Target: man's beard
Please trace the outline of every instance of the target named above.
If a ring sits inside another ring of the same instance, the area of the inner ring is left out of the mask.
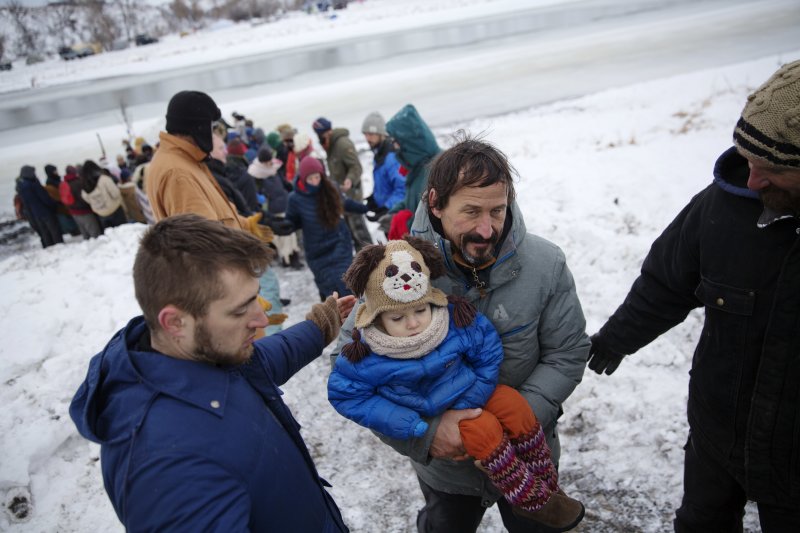
[[[247,345],[235,353],[229,353],[218,351],[214,346],[211,336],[209,332],[202,322],[197,322],[194,333],[196,346],[193,355],[197,360],[212,364],[229,365],[240,365],[250,360],[253,352],[253,348],[252,344]]]
[[[460,245],[460,251],[463,258],[474,267],[481,265],[491,258],[498,240],[498,234],[492,229],[492,234],[488,239],[484,238],[479,234],[474,232],[462,235]],[[467,246],[469,243],[482,244],[490,244],[485,249],[481,256],[473,256],[467,252]]]
[[[758,193],[764,206],[779,214],[789,214],[795,216],[800,215],[800,197],[789,192],[771,185]]]

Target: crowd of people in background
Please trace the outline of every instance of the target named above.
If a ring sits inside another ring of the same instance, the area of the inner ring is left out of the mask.
[[[379,112],[367,113],[361,130],[373,156],[372,193],[365,197],[362,185],[363,168],[351,134],[325,117],[316,118],[305,133],[287,122],[266,131],[238,112],[232,113],[230,122],[224,118],[214,121],[211,151],[203,163],[242,218],[262,214],[260,223],[275,229],[271,244],[276,252],[276,263],[286,268],[303,269],[306,262],[313,273],[322,300],[335,289],[342,295],[350,293],[340,280],[356,252],[373,241],[366,220],[379,223],[380,230],[389,238],[399,238],[408,232],[426,180],[426,165],[441,151],[432,133],[413,105],[407,105],[387,122]],[[123,141],[124,154],[66,165],[63,178],[54,164],[45,165],[46,182],[43,187],[33,166],[23,166],[17,180],[15,203],[17,218],[27,220],[45,247],[64,242],[65,234],[91,239],[103,234],[105,229],[127,223],[154,224],[157,219],[148,199],[146,174],[160,142],[149,144],[143,137]]]

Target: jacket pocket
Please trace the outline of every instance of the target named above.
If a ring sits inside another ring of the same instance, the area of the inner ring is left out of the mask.
[[[733,428],[742,370],[745,358],[750,324],[756,298],[755,291],[727,285],[703,278],[695,291],[695,295],[705,307],[705,321],[702,333],[695,352],[691,372],[690,392],[692,396],[703,404],[707,415],[718,417],[719,428]]]

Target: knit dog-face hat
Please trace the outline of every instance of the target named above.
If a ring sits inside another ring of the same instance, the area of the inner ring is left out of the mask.
[[[748,101],[735,128],[733,138],[738,151],[744,156],[764,160],[774,165],[785,167],[800,168],[800,60],[782,66],[758,89],[748,97]]]
[[[358,308],[355,324],[357,328],[364,328],[373,323],[380,313],[387,311],[403,311],[427,303],[442,307],[447,306],[448,302],[446,295],[440,290],[431,286],[430,279],[441,276],[445,271],[443,261],[439,252],[431,243],[414,237],[407,237],[406,240],[395,240],[388,243],[368,246],[359,252],[343,278],[347,286],[356,294],[365,298],[366,302]]]

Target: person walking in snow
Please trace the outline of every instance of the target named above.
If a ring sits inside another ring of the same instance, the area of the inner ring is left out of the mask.
[[[103,229],[97,216],[94,212],[91,207],[83,198],[81,192],[82,192],[81,181],[75,166],[70,165],[66,167],[64,178],[59,186],[59,192],[61,201],[67,208],[70,214],[77,225],[80,232],[84,239],[95,238],[103,234]]]
[[[349,136],[349,131],[344,128],[333,128],[331,122],[324,117],[320,117],[311,125],[327,155],[327,163],[331,178],[347,197],[357,202],[361,202],[363,198],[361,182],[362,168],[354,145]],[[350,230],[356,251],[373,242],[363,214],[351,212],[345,214],[345,219]]]
[[[733,133],[733,147],[725,151],[715,163],[712,183],[694,197],[653,244],[626,299],[592,339],[592,355],[588,367],[599,374],[612,374],[626,355],[631,355],[683,320],[692,309],[705,307],[705,321],[690,373],[688,407],[689,435],[685,448],[683,498],[674,522],[675,532],[741,531],[745,502],[756,501],[763,533],[800,531],[800,395],[800,326],[800,111],[800,60],[781,68],[749,97]]]
[[[100,445],[100,463],[106,490],[120,521],[128,531],[245,531],[348,532],[340,512],[318,471],[278,387],[319,356],[338,331],[342,320],[352,306],[353,298],[328,298],[324,304],[315,304],[302,322],[272,336],[256,340],[256,333],[269,323],[258,300],[259,279],[273,257],[267,245],[250,234],[192,214],[165,218],[144,232],[133,267],[133,285],[143,315],[132,319],[90,362],[86,377],[70,404],[70,415],[82,436]]]
[[[362,126],[362,132],[374,155],[373,168],[373,192],[366,200],[366,205],[374,214],[366,218],[372,221],[376,221],[404,199],[405,193],[405,178],[401,172],[401,166],[396,156],[393,140],[388,137],[385,121],[380,113],[374,112],[366,116]]]
[[[341,294],[351,294],[341,279],[353,260],[353,251],[351,235],[343,217],[344,211],[366,212],[366,207],[342,195],[333,183],[327,178],[322,162],[312,156],[307,156],[300,164],[298,176],[295,181],[294,191],[289,195],[286,217],[296,228],[303,230],[303,243],[306,261],[313,274],[322,301],[335,291]]]
[[[495,326],[504,347],[498,382],[513,388],[523,395],[541,426],[556,467],[560,454],[557,425],[562,405],[582,379],[590,346],[580,303],[564,254],[556,245],[527,232],[522,214],[514,199],[513,170],[504,154],[490,144],[466,137],[438,156],[432,163],[425,193],[416,213],[411,234],[435,245],[445,264],[446,273],[431,283],[448,295],[461,296],[474,305]],[[460,421],[479,417],[480,409],[450,409],[427,419],[428,427],[423,436],[404,440],[381,437],[391,447],[410,458],[426,502],[418,516],[417,525],[419,532],[476,532],[487,507],[496,502],[507,531],[546,531],[539,524],[518,515],[469,457],[459,432]],[[343,327],[335,354],[351,341],[358,311],[352,313]]]
[[[288,197],[293,187],[279,175],[278,171],[282,165],[281,161],[277,159],[269,146],[265,145],[259,149],[257,157],[248,168],[248,174],[258,184],[258,188],[265,199],[267,214],[273,220],[283,220],[288,206]],[[273,243],[283,266],[299,269],[304,266],[300,259],[300,250],[296,232],[292,232],[287,235],[276,235]]]
[[[36,176],[35,168],[29,165],[25,165],[20,168],[20,173],[16,183],[16,191],[22,202],[24,216],[39,237],[43,248],[64,242],[57,217],[57,211],[58,203],[52,199]]]
[[[340,414],[387,437],[403,440],[423,437],[430,426],[426,419],[440,415],[447,409],[483,408],[479,417],[459,422],[459,432],[467,454],[475,459],[516,514],[543,525],[551,532],[572,530],[584,516],[584,505],[559,491],[558,477],[542,428],[524,397],[512,387],[496,384],[504,349],[492,323],[464,299],[446,296],[442,291],[431,286],[430,280],[445,274],[444,261],[433,243],[408,236],[384,245],[371,245],[361,250],[343,278],[349,288],[364,301],[355,318],[354,340],[343,347],[328,381],[328,399]]]
[[[97,164],[90,160],[86,160],[81,167],[81,198],[90,205],[93,211],[99,218],[101,225],[104,229],[121,225],[128,222],[122,204],[122,197],[118,187],[111,177]]]

